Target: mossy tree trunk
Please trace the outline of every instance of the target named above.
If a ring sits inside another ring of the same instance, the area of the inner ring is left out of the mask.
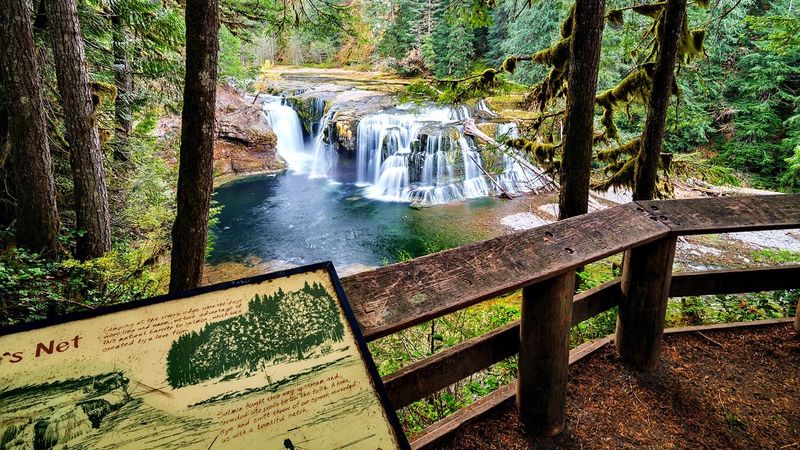
[[[589,189],[594,128],[593,123],[600,53],[604,22],[605,0],[587,0],[576,2],[573,26],[566,106],[562,163],[560,174],[559,219],[564,219],[586,213],[588,209]]]
[[[3,84],[5,114],[12,171],[16,190],[16,243],[35,251],[52,250],[58,247],[59,216],[57,208],[52,163],[49,148],[41,88],[41,78],[33,36],[30,9],[26,0],[7,0],[0,9],[0,80]],[[7,131],[0,130],[4,139]]]
[[[208,217],[213,186],[213,159],[219,19],[218,0],[187,0],[185,17],[186,25],[186,70],[183,103],[179,173],[177,197],[177,215],[172,231],[172,242],[170,292],[176,292],[196,287],[200,284],[205,260],[208,226]]]
[[[75,0],[46,0],[47,20],[51,38],[59,93],[63,109],[67,143],[70,148],[70,158],[73,179],[77,230],[82,231],[77,240],[76,256],[82,260],[99,257],[110,251],[110,221],[103,160],[99,140],[95,111],[96,104],[90,88],[88,71]]]
[[[657,58],[653,76],[652,85],[645,125],[641,140],[641,148],[637,158],[634,183],[633,200],[648,200],[654,198],[656,191],[657,173],[663,142],[666,116],[673,90],[674,80],[674,69],[677,57],[679,39],[683,25],[686,6],[686,0],[668,0],[664,15],[663,24],[657,37],[658,43]]]

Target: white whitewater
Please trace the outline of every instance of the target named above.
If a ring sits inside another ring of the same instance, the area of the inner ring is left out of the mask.
[[[298,173],[304,173],[308,171],[312,161],[312,155],[306,150],[303,139],[302,126],[296,111],[290,106],[284,97],[274,96],[266,96],[262,106],[270,124],[277,137],[277,152],[287,163],[289,170]]]
[[[330,175],[337,162],[338,158],[335,146],[331,143],[325,142],[326,134],[325,132],[334,116],[337,108],[333,107],[326,113],[324,113],[324,100],[321,107],[324,114],[319,122],[314,124],[313,129],[314,133],[312,143],[314,149],[312,160],[310,178],[324,178]],[[317,103],[315,98],[315,108],[320,108]]]
[[[514,195],[522,193],[530,192],[537,188],[544,187],[545,182],[540,171],[534,169],[525,157],[519,150],[507,146],[503,146],[498,151],[503,150],[502,158],[504,169],[503,173],[497,175],[497,181],[507,193]],[[520,137],[516,123],[502,123],[498,125],[497,134],[497,140],[504,140]]]
[[[408,201],[425,204],[442,204],[462,199],[486,196],[491,192],[481,171],[481,158],[471,141],[463,136],[458,125],[459,120],[470,116],[467,107],[450,108],[432,107],[417,109],[411,106],[402,105],[391,112],[365,116],[359,123],[357,131],[357,162],[358,182],[366,186],[368,197],[391,201]]]

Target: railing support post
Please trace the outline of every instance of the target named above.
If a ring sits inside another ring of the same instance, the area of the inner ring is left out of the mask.
[[[529,433],[537,435],[550,436],[559,434],[564,429],[567,376],[569,361],[569,334],[571,322],[573,296],[575,285],[575,273],[571,271],[522,289],[522,297],[517,404],[520,419]]]
[[[625,251],[621,284],[622,296],[619,309],[615,339],[617,350],[621,356],[639,370],[653,370],[659,367],[665,317],[671,280],[676,241],[677,237],[669,237]]]

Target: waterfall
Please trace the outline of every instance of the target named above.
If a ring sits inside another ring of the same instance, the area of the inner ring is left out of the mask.
[[[518,194],[528,192],[545,185],[545,176],[542,171],[532,165],[519,150],[504,146],[502,158],[503,171],[497,177],[497,182],[502,186],[504,190],[510,194]],[[498,125],[497,134],[497,139],[501,141],[519,137],[518,129],[516,123],[502,123]]]
[[[313,147],[314,151],[312,161],[310,178],[323,178],[329,176],[331,171],[337,163],[338,155],[334,144],[330,142],[325,142],[327,129],[336,112],[336,108],[332,107],[328,112],[321,116],[321,120],[315,124],[313,140]],[[324,111],[324,101],[322,101],[322,107]],[[318,99],[314,98],[316,106]]]
[[[391,112],[365,116],[359,123],[357,131],[357,181],[366,187],[368,197],[385,200],[408,201],[425,204],[442,204],[462,199],[486,196],[491,193],[481,169],[481,157],[472,140],[463,136],[458,121],[471,115],[469,109],[464,106],[449,108],[424,108],[414,111],[411,106],[402,105]]]
[[[295,172],[302,172],[306,171],[311,161],[311,155],[306,151],[304,143],[301,122],[296,112],[288,103],[284,97],[272,96],[266,96],[262,107],[277,138],[277,152],[287,163],[289,169]]]

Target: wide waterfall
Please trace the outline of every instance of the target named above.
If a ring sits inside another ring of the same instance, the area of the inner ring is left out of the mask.
[[[390,112],[365,116],[359,123],[357,131],[357,158],[358,182],[366,186],[368,195],[373,198],[396,201],[409,201],[422,204],[442,204],[461,199],[487,196],[492,192],[483,173],[481,156],[471,138],[464,137],[459,121],[469,116],[469,110],[465,107],[454,108],[401,106]]]
[[[297,113],[288,103],[286,98],[277,96],[265,96],[262,107],[268,118],[270,124],[277,137],[277,152],[287,163],[290,170],[299,173],[306,172],[311,162],[311,155],[306,150],[303,139],[302,126]]]
[[[461,120],[471,117],[468,107],[421,107],[414,105],[400,105],[391,111],[363,116],[357,127],[356,180],[370,198],[430,205],[442,204],[458,200],[504,194],[512,195],[529,191],[541,185],[541,176],[518,151],[501,146],[501,158],[491,158],[491,174],[485,167],[480,152],[473,139],[464,135]],[[297,113],[284,97],[267,96],[262,106],[278,139],[277,150],[291,171],[314,178],[334,177],[334,169],[339,158],[336,144],[329,139],[331,125],[338,110],[335,105],[326,112],[324,100],[314,99],[311,104],[309,129],[311,133],[310,142],[304,144],[302,126]],[[497,125],[497,137],[513,137],[517,135],[516,125],[511,123]],[[484,114],[489,110],[485,106],[479,110]]]

